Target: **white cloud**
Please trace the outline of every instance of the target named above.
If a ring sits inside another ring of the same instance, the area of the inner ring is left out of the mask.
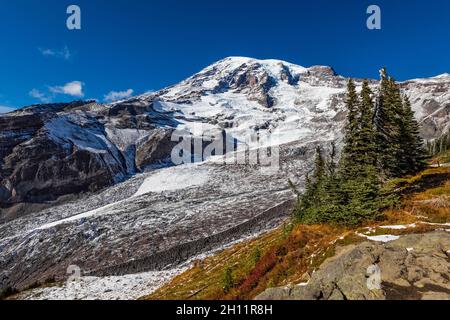
[[[56,52],[54,50],[50,49],[45,49],[39,48],[39,52],[40,51],[42,55],[47,56],[55,56],[56,54]]]
[[[68,47],[66,46],[60,50],[57,50],[49,48],[39,48],[40,53],[44,56],[47,57],[52,57],[59,58],[63,59],[67,61],[68,60],[73,56]]]
[[[67,83],[63,86],[59,86],[49,87],[50,92],[54,93],[55,94],[63,94],[72,96],[77,97],[84,97],[83,89],[84,83],[80,81],[75,81]]]
[[[30,96],[39,100],[44,103],[48,103],[51,102],[51,97],[48,96],[37,89],[32,89],[29,93]]]
[[[30,96],[38,100],[43,103],[50,103],[54,99],[57,94],[61,94],[68,95],[74,97],[83,98],[84,94],[83,89],[84,83],[80,81],[73,81],[61,86],[51,86],[47,88],[49,92],[45,91],[43,92],[36,88],[32,89],[29,93]]]
[[[2,113],[6,113],[16,110],[13,108],[9,107],[0,105],[0,114]]]
[[[112,91],[105,95],[104,97],[104,101],[107,102],[112,102],[128,98],[134,93],[134,90],[133,89],[129,89],[125,91]]]

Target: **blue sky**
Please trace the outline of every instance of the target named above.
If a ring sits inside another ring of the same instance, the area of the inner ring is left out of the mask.
[[[311,1],[289,0],[266,1],[262,0],[163,0],[40,0],[1,1],[0,8],[0,37],[2,41],[0,52],[0,107],[19,107],[43,101],[64,101],[95,98],[101,101],[162,88],[180,81],[213,62],[228,56],[283,59],[303,66],[318,65],[331,65],[341,75],[359,77],[377,77],[379,67],[386,66],[397,79],[433,76],[450,71],[450,1],[444,0],[344,0],[317,0]],[[66,9],[71,4],[78,4],[82,11],[82,31],[71,31],[66,28]],[[366,29],[366,8],[372,4],[380,5],[382,12],[382,30],[371,30]]]

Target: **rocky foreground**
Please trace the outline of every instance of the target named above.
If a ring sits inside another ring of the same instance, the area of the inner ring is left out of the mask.
[[[397,240],[384,244],[369,242],[342,247],[336,255],[325,262],[318,271],[314,273],[308,283],[287,288],[269,288],[255,299],[262,300],[393,300],[399,299],[408,300],[450,299],[450,234],[448,230],[422,234],[415,234],[404,236]],[[381,276],[381,283],[376,280],[378,271]]]

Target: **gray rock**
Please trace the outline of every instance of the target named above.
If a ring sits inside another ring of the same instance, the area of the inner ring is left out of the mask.
[[[346,248],[340,250],[335,257],[328,259],[312,277],[309,283],[305,286],[296,286],[292,288],[272,288],[265,291],[255,299],[260,300],[379,300],[390,299],[394,300],[423,299],[450,299],[450,261],[446,253],[450,247],[450,234],[446,232],[434,232],[426,234],[403,236],[398,240],[385,244],[368,242]],[[371,266],[376,266],[376,269],[380,270],[379,289],[368,285],[374,273],[369,272]]]

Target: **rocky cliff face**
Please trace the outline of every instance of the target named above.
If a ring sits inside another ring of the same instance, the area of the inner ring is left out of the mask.
[[[425,234],[404,236],[397,240],[387,244],[380,244],[367,242],[359,245],[345,247],[334,257],[326,261],[312,277],[309,283],[288,288],[270,288],[256,298],[260,300],[398,300],[442,299],[446,300],[450,299],[450,286],[448,276],[450,272],[450,234],[444,231]]]
[[[421,121],[421,128],[422,135],[425,140],[432,140],[441,135],[450,129],[450,97],[449,93],[450,89],[450,74],[447,73],[436,77],[428,79],[417,79],[404,82],[402,85],[405,94],[409,96],[413,104],[416,115]]]
[[[7,220],[28,212],[23,203],[33,204],[54,201],[63,196],[97,191],[120,181],[146,167],[164,162],[170,154],[173,145],[170,141],[170,131],[160,122],[175,123],[173,119],[164,116],[152,117],[142,108],[125,104],[108,108],[92,102],[76,102],[69,104],[45,105],[26,108],[12,113],[0,116],[0,201],[4,214],[0,217]]]
[[[84,270],[110,270],[134,260],[146,261],[162,252],[177,252],[177,246],[189,243],[199,243],[215,234],[224,234],[257,217],[276,205],[288,202],[294,197],[287,183],[288,177],[302,189],[305,174],[311,169],[314,150],[318,144],[327,145],[332,141],[341,139],[345,116],[344,104],[346,79],[336,74],[331,68],[318,66],[307,68],[276,60],[260,60],[233,57],[217,62],[178,84],[160,91],[105,105],[89,102],[32,106],[0,117],[0,220],[0,289],[10,286],[21,288],[49,277],[64,277],[67,265],[78,264]],[[279,170],[272,171],[254,163],[226,163],[214,157],[198,164],[170,167],[170,153],[178,140],[172,142],[171,135],[175,131],[193,135],[197,139],[227,135],[235,155],[242,154],[241,148],[260,149],[267,146],[279,146]],[[450,98],[450,75],[410,81],[403,84],[412,101],[426,139],[438,137],[449,124],[447,111]],[[273,225],[273,221],[259,220],[258,230]],[[248,139],[258,133],[259,139]],[[378,82],[372,81],[375,90]],[[61,203],[47,203],[56,200]]]
[[[83,192],[93,192],[121,181],[126,177],[153,165],[166,163],[175,144],[170,138],[172,131],[183,127],[192,131],[192,125],[202,124],[202,131],[225,130],[234,138],[244,142],[248,132],[257,132],[279,138],[278,144],[302,140],[306,143],[319,137],[324,141],[339,137],[345,114],[343,103],[346,79],[336,74],[332,68],[321,66],[305,68],[277,60],[259,60],[235,57],[222,60],[179,84],[156,93],[141,96],[109,105],[100,105],[93,102],[34,106],[0,116],[0,188],[1,218],[13,218],[27,212],[25,206],[7,209],[21,203],[42,203],[55,200],[65,195],[76,195]],[[411,80],[403,83],[404,90],[411,98],[413,107],[422,123],[423,138],[430,140],[440,136],[450,125],[450,75],[445,74],[435,78]]]
[[[103,129],[98,122],[86,116],[79,115],[74,112],[68,116],[45,111],[36,113],[26,112],[22,115],[5,116],[0,119],[11,126],[7,129],[13,138],[6,140],[9,145],[4,150],[4,155],[2,159],[2,193],[1,200],[2,204],[26,202],[41,202],[55,200],[58,196],[85,191],[94,191],[111,184],[123,170],[123,161],[115,150],[109,150],[107,144],[97,137],[101,135]],[[92,146],[81,144],[84,142],[92,142]],[[72,136],[77,138],[72,140]]]

